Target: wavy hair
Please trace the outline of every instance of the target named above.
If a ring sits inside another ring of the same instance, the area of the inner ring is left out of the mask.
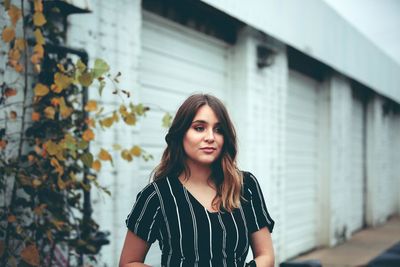
[[[237,150],[237,142],[236,133],[233,124],[223,103],[217,97],[207,94],[194,94],[187,98],[179,108],[174,118],[171,126],[165,138],[167,146],[163,153],[160,164],[156,167],[152,173],[152,179],[155,181],[169,176],[177,178],[183,171],[186,178],[190,177],[190,171],[186,163],[186,155],[183,145],[183,139],[193,120],[197,112],[202,106],[207,105],[212,109],[218,118],[224,139],[224,143],[219,157],[211,165],[211,178],[216,185],[217,193],[212,202],[212,206],[219,210],[223,209],[229,212],[240,206],[241,190],[243,183],[243,175],[238,169],[236,160]]]

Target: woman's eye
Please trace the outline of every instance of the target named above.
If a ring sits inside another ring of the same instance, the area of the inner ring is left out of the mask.
[[[194,129],[199,132],[203,131],[204,129],[204,127],[202,126],[195,126]]]
[[[220,133],[222,133],[222,129],[220,127],[216,127],[215,129],[214,127],[214,132],[222,134]]]

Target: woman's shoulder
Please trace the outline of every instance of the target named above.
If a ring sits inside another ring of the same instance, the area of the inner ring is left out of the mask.
[[[242,171],[243,175],[243,191],[251,196],[255,194],[261,194],[261,188],[258,180],[254,174],[248,171]]]
[[[251,172],[242,170],[241,172],[243,176],[243,182],[244,186],[253,186],[258,183],[257,179]]]
[[[159,189],[164,187],[167,186],[168,181],[166,181],[170,178],[166,177],[165,178],[161,178],[152,181],[143,188],[140,193],[145,193],[146,195],[155,194],[159,191]]]

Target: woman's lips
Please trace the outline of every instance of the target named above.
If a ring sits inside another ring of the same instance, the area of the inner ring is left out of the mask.
[[[204,147],[206,148],[201,148],[201,150],[207,153],[211,153],[215,151],[216,149],[217,148],[209,147]]]

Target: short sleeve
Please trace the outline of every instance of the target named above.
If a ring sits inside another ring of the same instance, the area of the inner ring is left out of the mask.
[[[154,187],[151,183],[141,191],[137,196],[136,201],[129,215],[127,216],[126,223],[127,228],[141,238],[149,243],[153,243],[157,239],[158,233],[158,225],[160,207],[159,203],[159,199]]]
[[[266,226],[271,234],[274,226],[274,221],[271,217],[268,211],[261,188],[255,176],[249,172],[244,172],[244,186],[246,198],[248,202],[246,206],[247,206],[246,219],[249,232],[250,233],[257,231]]]

